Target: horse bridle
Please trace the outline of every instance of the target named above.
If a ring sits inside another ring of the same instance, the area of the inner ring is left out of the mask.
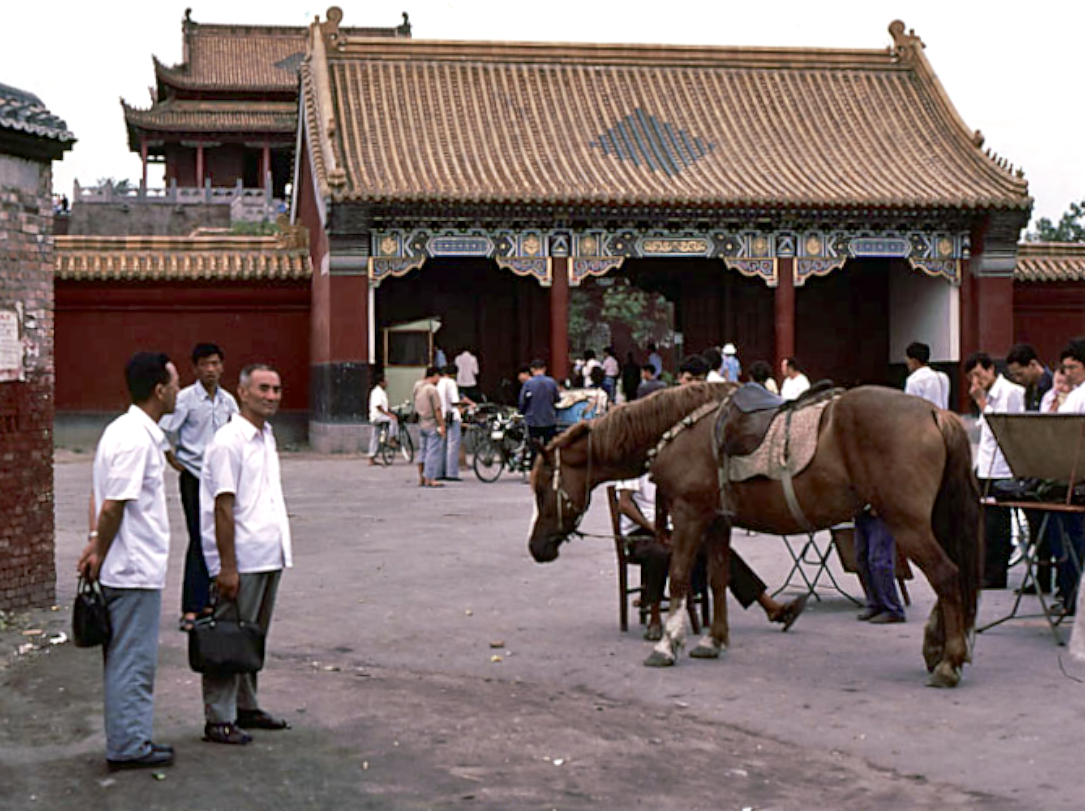
[[[555,464],[551,484],[551,488],[555,495],[557,507],[559,529],[564,529],[564,513],[566,506],[572,513],[575,508],[575,503],[562,484],[561,465],[561,447],[556,447],[555,452]],[[566,538],[573,535],[584,537],[585,533],[579,531],[579,526],[590,504],[592,455],[592,449],[591,445],[592,435],[588,430],[587,466],[586,464],[585,493],[583,506],[570,531],[566,533]]]

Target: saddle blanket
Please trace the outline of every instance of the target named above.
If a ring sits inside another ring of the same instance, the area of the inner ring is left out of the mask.
[[[832,399],[824,399],[793,411],[788,432],[787,413],[781,413],[774,418],[760,446],[751,454],[744,456],[729,456],[726,460],[728,481],[741,482],[759,476],[763,476],[773,480],[782,480],[786,453],[787,469],[792,477],[799,475],[812,461],[817,449],[821,417],[826,407],[831,403]]]

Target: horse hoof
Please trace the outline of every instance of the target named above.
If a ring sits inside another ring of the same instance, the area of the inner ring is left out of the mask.
[[[669,667],[674,666],[676,657],[654,650],[644,662],[644,666],[649,667]]]
[[[944,661],[939,663],[932,673],[927,682],[927,686],[938,688],[954,688],[960,683],[960,673],[958,669]]]
[[[718,659],[724,647],[711,642],[700,641],[695,647],[690,650],[690,657],[700,659]]]
[[[923,650],[923,654],[926,668],[929,673],[933,673],[942,659],[944,649],[939,647],[929,647],[925,644]]]

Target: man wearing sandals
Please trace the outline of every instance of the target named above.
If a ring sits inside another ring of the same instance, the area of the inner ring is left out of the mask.
[[[282,569],[292,567],[291,534],[282,491],[278,452],[269,420],[278,410],[282,395],[280,375],[267,365],[253,364],[242,370],[239,381],[240,415],[218,431],[205,452],[200,500],[204,554],[217,590],[216,616],[234,616],[235,607],[240,620],[257,624],[268,632]],[[263,711],[258,704],[256,673],[224,676],[203,674],[202,686],[205,714],[205,741],[226,744],[248,744],[252,739],[243,729],[283,730],[290,724]]]
[[[170,531],[164,484],[166,437],[157,422],[173,411],[179,390],[177,370],[165,354],[140,352],[131,358],[124,373],[132,404],[128,411],[109,424],[100,440],[95,454],[88,540],[76,567],[88,580],[100,582],[108,609],[112,634],[104,649],[104,710],[108,766],[112,770],[170,766],[174,760],[173,747],[152,742],[153,700],[161,603],[169,553]]]

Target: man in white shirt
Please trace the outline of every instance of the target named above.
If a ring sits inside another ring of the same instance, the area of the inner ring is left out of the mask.
[[[708,370],[705,380],[711,383],[719,383],[726,382],[726,378],[721,374],[719,370],[723,363],[722,356],[716,347],[710,347],[702,352],[701,357],[707,366]]]
[[[239,379],[240,415],[219,431],[207,449],[201,481],[201,518],[204,552],[211,576],[216,578],[218,597],[214,616],[239,616],[242,621],[258,624],[266,633],[269,629],[282,570],[292,566],[291,533],[282,490],[278,452],[269,419],[278,411],[282,395],[280,374],[261,363],[243,368]],[[206,721],[204,741],[227,744],[247,744],[252,739],[242,728],[283,730],[290,724],[263,711],[258,704],[256,674],[218,675],[207,673],[201,679]]]
[[[1080,515],[1062,514],[1053,516],[1049,524],[1061,524],[1061,531],[1053,531],[1050,525],[1047,532],[1051,545],[1051,550],[1058,560],[1056,567],[1056,588],[1066,614],[1074,615],[1077,611],[1079,600],[1079,572],[1064,550],[1064,540],[1068,540],[1073,547],[1075,557],[1079,561],[1085,558],[1085,523]],[[1059,414],[1085,414],[1085,339],[1078,338],[1070,341],[1060,354],[1060,369],[1067,384],[1073,387],[1058,408]],[[1076,624],[1074,634],[1078,633]]]
[[[985,496],[995,481],[1012,478],[1012,473],[985,418],[986,413],[1020,413],[1024,411],[1024,388],[1011,382],[997,372],[993,360],[985,353],[974,353],[965,362],[964,370],[970,383],[970,394],[979,410],[980,439],[975,468],[981,491]],[[1009,508],[986,507],[984,516],[986,549],[983,589],[1006,589],[1008,564],[1012,548],[1012,519]]]
[[[480,371],[478,359],[466,346],[454,359],[456,370],[456,384],[462,394],[474,402],[480,402],[481,396],[478,387],[478,376]]]
[[[454,364],[445,367],[443,375],[436,385],[446,423],[444,468],[442,479],[453,481],[460,481],[459,469],[462,432],[462,418],[461,405],[474,405],[471,399],[461,394],[456,382],[457,368]]]
[[[166,456],[170,465],[180,473],[179,484],[182,505],[189,536],[189,544],[186,552],[182,593],[182,607],[181,630],[189,632],[196,617],[208,607],[210,579],[203,556],[199,511],[199,485],[204,451],[218,429],[225,425],[238,410],[236,400],[219,385],[223,371],[224,352],[214,343],[201,343],[194,348],[191,356],[197,382],[181,390],[173,413],[164,417],[160,424],[177,451],[167,451]]]
[[[795,400],[811,387],[810,381],[803,372],[799,360],[793,357],[783,358],[781,365],[781,369],[783,376],[783,380],[780,391],[780,396],[786,400]]]
[[[948,375],[938,372],[929,366],[930,356],[930,349],[928,345],[918,342],[913,342],[906,349],[905,363],[909,373],[905,385],[905,393],[925,399],[940,409],[948,409],[949,405],[950,382]]]
[[[371,391],[369,399],[369,419],[371,426],[369,445],[367,454],[370,466],[376,465],[376,459],[379,443],[381,429],[386,427],[388,441],[394,441],[398,433],[397,419],[391,410],[387,393],[387,375],[381,372],[377,377],[377,381]]]
[[[173,763],[173,748],[152,742],[153,698],[162,592],[167,568],[170,534],[164,483],[166,439],[157,422],[174,408],[179,389],[178,372],[165,354],[137,353],[124,370],[132,406],[105,429],[95,454],[88,540],[76,567],[86,578],[100,582],[108,606],[112,635],[104,650],[104,710],[108,764],[112,770],[167,766]]]

